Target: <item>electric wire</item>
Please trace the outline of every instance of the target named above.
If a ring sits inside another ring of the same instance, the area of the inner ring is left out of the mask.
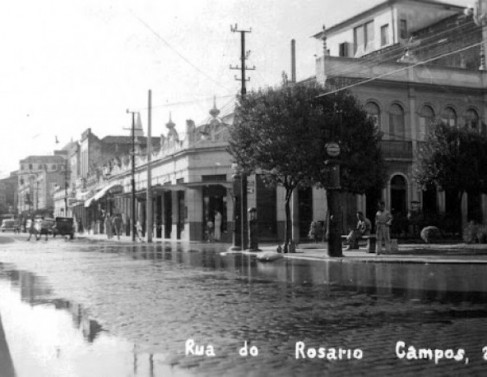
[[[425,64],[456,53],[468,50],[474,47],[480,46],[484,42],[478,42],[459,49],[430,58],[423,61],[417,62],[413,64],[375,76],[361,81],[357,83],[352,84],[330,91],[318,96],[318,98],[323,97],[343,91],[361,85],[377,80],[381,78],[385,77]]]
[[[163,42],[166,46],[176,54],[184,61],[194,69],[218,86],[224,89],[230,93],[231,91],[226,87],[209,75],[196,65],[193,63],[176,49],[167,41],[155,30],[148,24],[140,18],[129,9],[130,14],[151,32],[158,39]]]
[[[360,58],[361,63],[368,66],[372,66],[381,63],[385,63],[391,61],[397,62],[397,53],[402,52],[409,50],[410,53],[414,55],[418,51],[426,49],[430,47],[438,45],[441,40],[437,38],[442,35],[447,31],[439,33],[438,33],[423,39],[420,38],[421,44],[415,47],[409,47],[406,45],[401,45],[393,49],[389,50],[382,54],[371,55],[370,60],[368,56]],[[349,73],[354,72],[354,69],[338,69],[334,71],[333,70],[328,74],[335,76],[343,75]],[[465,38],[471,35],[478,33],[478,29],[473,29],[465,33],[462,34],[462,38]],[[466,27],[470,27],[474,22],[462,25],[454,29],[448,31],[449,32],[453,31],[458,28]],[[424,40],[434,39],[431,43],[425,44]],[[444,50],[448,49],[446,45]],[[386,55],[390,55],[389,57]]]

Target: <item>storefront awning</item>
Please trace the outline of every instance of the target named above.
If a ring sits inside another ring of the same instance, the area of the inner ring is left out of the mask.
[[[155,192],[172,191],[183,191],[187,188],[186,185],[187,184],[169,184],[161,185],[160,184],[152,186],[152,190]]]
[[[233,184],[231,182],[221,181],[200,181],[198,182],[193,182],[185,183],[185,186],[189,188],[196,188],[200,187],[209,186],[219,185],[224,187],[228,189],[232,188]]]
[[[123,186],[117,183],[113,183],[103,188],[99,191],[92,197],[85,201],[84,206],[88,207],[93,203],[91,202],[96,201],[102,198],[108,193],[118,193],[123,191]]]

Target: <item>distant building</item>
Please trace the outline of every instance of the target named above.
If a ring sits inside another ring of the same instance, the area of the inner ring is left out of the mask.
[[[54,205],[53,200],[53,192],[60,186],[64,185],[66,178],[66,156],[63,152],[55,155],[45,156],[30,156],[20,161],[19,171],[17,175],[18,181],[18,209],[19,213],[30,213],[42,211],[47,214],[52,214]]]
[[[128,136],[110,135],[100,138],[94,134],[90,127],[83,132],[79,141],[69,143],[63,149],[68,156],[69,176],[67,187],[58,187],[54,195],[54,201],[55,205],[54,212],[56,216],[74,215],[73,207],[79,207],[79,205],[90,193],[90,188],[96,186],[99,182],[108,178],[113,165],[121,164],[121,158],[128,158],[134,142],[136,151],[140,153],[147,148],[147,138],[143,136],[143,130],[137,121],[135,129],[135,138]],[[153,138],[153,148],[157,150],[159,148],[160,142],[158,138]],[[87,215],[78,211],[78,218]]]
[[[0,180],[0,214],[6,214],[17,215],[17,171],[14,172],[11,172],[9,177]]]

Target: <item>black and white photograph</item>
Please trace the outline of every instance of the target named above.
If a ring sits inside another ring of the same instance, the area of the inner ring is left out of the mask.
[[[174,377],[485,376],[487,368],[487,0],[162,0],[19,0],[0,3],[0,92],[1,104],[0,151],[0,377]]]

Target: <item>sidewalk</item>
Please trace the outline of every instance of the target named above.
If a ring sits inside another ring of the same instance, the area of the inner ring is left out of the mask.
[[[344,262],[401,263],[445,263],[478,264],[487,264],[487,245],[471,244],[399,244],[397,252],[386,254],[377,255],[374,253],[368,253],[367,247],[363,247],[356,250],[349,250],[342,249],[343,257],[328,257],[326,242],[317,244],[302,244],[297,246],[295,253],[284,254],[284,257],[296,259],[333,260]],[[274,252],[277,247],[272,245],[262,245],[261,250]]]
[[[374,253],[368,253],[365,247],[355,250],[348,251],[343,248],[343,257],[329,257],[327,251],[327,243],[305,243],[297,246],[296,253],[281,254],[284,258],[314,260],[330,260],[342,262],[383,263],[445,263],[468,264],[487,264],[487,244],[465,244],[461,243],[455,244],[398,244],[398,251],[394,253],[377,255]],[[119,241],[116,236],[108,240],[105,234],[89,235],[91,234],[81,234],[76,238],[100,242],[109,242],[125,244],[133,244],[131,236],[121,236]],[[193,242],[153,238],[153,244],[170,243],[178,243],[190,245],[198,244],[207,246],[214,245],[215,249],[224,251],[229,249],[231,245],[219,243],[212,244],[200,242]],[[258,246],[264,252],[271,253],[275,253],[277,249],[277,244],[262,244]],[[135,244],[146,244],[145,238],[143,241],[136,240]],[[245,251],[244,253],[256,255],[262,252],[255,252]]]

